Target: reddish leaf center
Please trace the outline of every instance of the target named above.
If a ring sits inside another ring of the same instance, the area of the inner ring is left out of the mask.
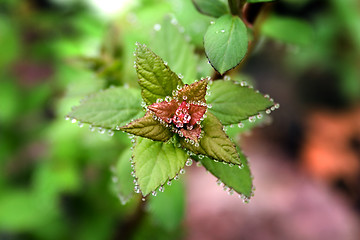
[[[190,104],[189,104],[184,101],[183,101],[176,110],[175,113],[175,114],[172,119],[173,122],[177,128],[181,128],[185,126],[183,125],[189,123],[191,119],[191,115],[189,114]]]

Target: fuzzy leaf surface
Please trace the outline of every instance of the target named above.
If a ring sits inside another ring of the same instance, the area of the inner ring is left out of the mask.
[[[208,82],[209,82],[207,78],[193,83],[189,85],[185,85],[182,89],[178,91],[178,96],[177,94],[178,99],[183,99],[183,97],[186,97],[186,100],[189,101],[193,101],[198,102],[196,101],[205,102],[205,98],[207,89]]]
[[[210,88],[211,94],[207,99],[207,102],[213,106],[209,109],[224,125],[235,124],[239,123],[239,122],[257,114],[262,111],[264,111],[270,107],[274,105],[274,103],[260,93],[258,93],[252,88],[240,86],[240,85],[230,81],[214,81]]]
[[[222,125],[218,119],[211,113],[207,112],[207,117],[202,121],[203,129],[202,127],[203,135],[200,139],[198,147],[193,144],[185,142],[185,139],[180,139],[182,146],[183,146],[196,154],[203,154],[208,156],[216,160],[229,163],[238,164],[240,163],[240,160],[234,144],[229,138],[223,130]]]
[[[143,114],[143,110],[141,106],[142,99],[138,90],[128,88],[118,87],[116,88],[110,88],[92,95],[87,98],[78,106],[73,109],[73,111],[68,114],[68,116],[84,123],[88,123],[94,126],[102,127],[111,129],[115,129],[119,126],[123,126],[133,119],[140,118]]]
[[[145,45],[139,44],[135,52],[136,58],[136,62],[135,62],[137,74],[139,80],[139,84],[141,88],[141,92],[143,99],[148,106],[155,102],[159,98],[163,99],[167,96],[172,96],[172,91],[177,89],[177,85],[183,86],[181,79],[167,66],[161,58],[145,46]]]
[[[182,167],[183,168],[188,157],[186,151],[178,147],[176,147],[174,143],[167,143],[149,140],[149,139],[138,137],[133,154],[133,159],[135,166],[135,172],[138,183],[143,196],[147,195],[158,188],[160,186],[166,183],[166,181],[173,179]]]
[[[245,25],[239,17],[226,14],[216,20],[214,24],[210,25],[204,37],[204,45],[206,54],[211,64],[218,72],[222,74],[238,65],[245,55],[247,51],[248,46],[248,42],[247,29]]]
[[[182,82],[189,84],[193,82],[196,78],[196,74],[197,58],[194,52],[194,48],[189,42],[186,38],[184,34],[180,31],[181,27],[177,25],[176,21],[171,21],[171,17],[166,16],[161,25],[155,25],[155,36],[151,46],[152,46],[153,51],[157,53],[163,60],[167,62],[169,67],[175,72],[183,75]]]
[[[205,157],[201,159],[197,157],[198,161],[200,161],[204,167],[216,177],[223,183],[227,186],[233,189],[238,193],[250,198],[251,197],[252,189],[253,184],[252,183],[251,173],[247,163],[246,157],[241,153],[239,153],[242,164],[241,170],[237,165],[231,166],[228,164],[224,164],[220,162],[216,162],[209,158]]]
[[[193,3],[196,8],[199,12],[209,16],[217,18],[225,14],[229,13],[229,10],[227,6],[223,1],[219,0],[210,0],[212,1],[206,0],[192,0]]]
[[[171,138],[173,134],[170,130],[170,129],[165,126],[161,125],[159,121],[155,120],[152,113],[148,113],[143,117],[135,120],[120,129],[128,133],[133,134],[137,136],[148,138],[157,141],[166,141]]]

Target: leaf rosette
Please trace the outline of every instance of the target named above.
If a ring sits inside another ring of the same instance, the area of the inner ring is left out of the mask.
[[[251,175],[245,158],[224,130],[224,125],[237,124],[262,112],[274,108],[273,101],[249,87],[245,87],[234,82],[220,80],[213,82],[208,78],[203,78],[190,84],[184,84],[181,76],[172,71],[162,59],[144,45],[137,43],[135,66],[141,91],[142,103],[138,91],[129,88],[119,87],[105,90],[92,96],[75,108],[68,116],[73,122],[77,120],[102,129],[121,130],[137,137],[135,141],[131,159],[133,170],[132,174],[135,179],[135,192],[140,193],[145,196],[151,193],[156,196],[156,190],[162,191],[165,184],[174,179],[178,179],[178,174],[184,172],[183,168],[194,160],[202,163],[204,167],[239,194],[244,194],[248,199],[251,195],[252,187]],[[209,97],[207,92],[210,87],[212,93]],[[241,167],[236,169],[231,167],[235,165]],[[226,164],[218,165],[218,161]],[[140,105],[146,110],[145,114]]]

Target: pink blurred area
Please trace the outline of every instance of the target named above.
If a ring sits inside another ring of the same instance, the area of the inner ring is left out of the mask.
[[[360,238],[360,223],[358,215],[346,197],[333,189],[325,182],[313,177],[301,168],[294,165],[289,157],[277,146],[265,141],[257,134],[258,130],[250,136],[243,138],[241,142],[245,153],[248,155],[256,188],[255,195],[247,205],[236,194],[230,195],[215,183],[217,179],[202,168],[193,166],[187,179],[188,198],[187,202],[188,206],[186,220],[187,240],[233,240],[237,239],[256,240],[355,240]]]

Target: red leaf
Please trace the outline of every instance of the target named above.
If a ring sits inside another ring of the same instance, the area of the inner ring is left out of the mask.
[[[205,106],[194,104],[190,104],[190,106],[189,113],[191,117],[190,124],[190,125],[194,125],[202,118],[205,113],[207,109],[207,107]]]
[[[194,140],[196,143],[198,140],[201,132],[201,128],[200,125],[195,125],[193,129],[189,130],[184,128],[180,130],[184,137],[187,138]]]
[[[171,119],[172,119],[176,111],[180,104],[177,100],[172,100],[168,102],[166,101],[164,101],[159,103],[155,103],[149,106],[148,109],[151,111],[158,117],[167,123],[171,123]]]

